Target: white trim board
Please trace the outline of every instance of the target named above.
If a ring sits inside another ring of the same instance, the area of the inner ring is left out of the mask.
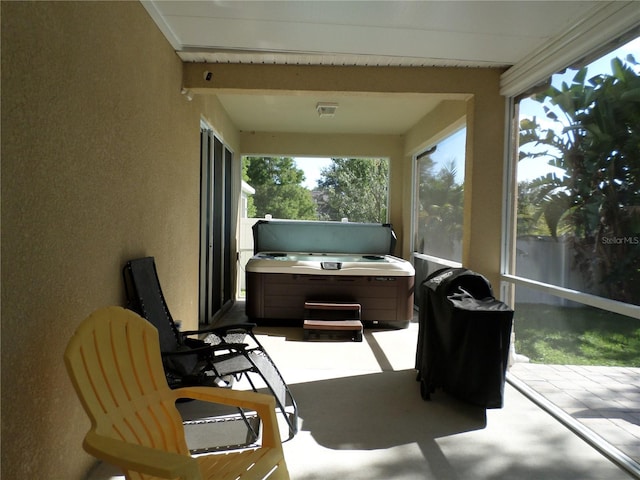
[[[561,35],[549,41],[525,60],[515,65],[502,74],[500,84],[500,93],[508,97],[517,95],[544,81],[552,75],[590,54],[619,37],[637,29],[640,35],[640,1],[612,1],[604,2],[588,12],[583,18]]]

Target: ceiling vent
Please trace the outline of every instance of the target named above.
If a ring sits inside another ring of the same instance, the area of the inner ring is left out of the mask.
[[[331,117],[335,116],[336,111],[338,107],[338,103],[327,103],[321,102],[316,104],[316,111],[320,117]]]

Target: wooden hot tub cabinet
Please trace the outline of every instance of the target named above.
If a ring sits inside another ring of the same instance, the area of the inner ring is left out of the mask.
[[[383,275],[367,276],[290,274],[247,272],[247,282],[246,313],[251,320],[259,323],[259,319],[303,321],[305,313],[305,302],[312,301],[355,302],[361,305],[361,319],[365,322],[379,322],[388,323],[399,322],[405,324],[413,319],[413,306],[414,276],[387,276]]]

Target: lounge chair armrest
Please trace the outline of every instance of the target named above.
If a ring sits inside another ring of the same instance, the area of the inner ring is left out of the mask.
[[[199,330],[180,331],[181,336],[198,335],[196,334],[212,333],[220,335],[225,335],[235,330],[239,332],[247,332],[251,330],[256,327],[255,323],[244,322],[240,323],[237,323],[207,328]]]
[[[202,340],[189,338],[184,338],[184,345],[192,349],[200,349],[197,351],[201,352],[207,349],[212,351],[227,350],[234,350],[241,351],[245,350],[250,346],[246,343],[234,342],[226,342],[223,340],[219,343],[209,343]]]
[[[281,438],[275,412],[275,398],[269,394],[258,393],[251,391],[224,389],[207,387],[185,387],[172,390],[176,398],[186,398],[228,405],[256,411],[263,423],[263,445],[271,447],[281,447]]]
[[[217,351],[223,351],[230,350],[240,352],[245,350],[249,346],[246,344],[241,344],[237,343],[231,344],[224,343],[215,345],[207,344],[206,346],[189,348],[190,349],[172,351],[168,352],[161,352],[161,356],[188,355],[205,354]]]
[[[86,436],[83,445],[86,451],[92,455],[107,462],[122,468],[162,478],[173,479],[179,478],[185,480],[200,480],[201,476],[197,460],[189,456],[176,453],[167,452],[115,439],[98,434],[94,431],[90,431]]]

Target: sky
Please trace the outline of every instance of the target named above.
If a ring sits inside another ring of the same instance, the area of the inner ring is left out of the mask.
[[[296,163],[297,168],[302,169],[305,173],[305,180],[302,185],[312,191],[317,185],[317,181],[321,176],[320,170],[330,165],[332,161],[331,158],[305,157],[295,157],[294,160]]]
[[[636,61],[640,61],[640,37],[639,37],[588,65],[587,79],[602,73],[612,74],[611,67],[611,60],[616,57],[626,60],[627,55],[631,54],[635,57]],[[533,159],[523,159],[518,164],[518,170],[517,177],[518,181],[532,180],[550,172],[554,172],[558,175],[563,175],[563,170],[548,165],[543,157]],[[535,116],[539,123],[545,127],[550,127],[558,131],[559,125],[546,119],[546,115],[542,107],[538,102],[523,100],[520,106],[520,118],[531,118]],[[556,87],[560,87],[562,82],[571,83],[577,71],[575,70],[567,69],[566,73],[553,75],[551,84]],[[640,66],[634,66],[636,72],[640,72]]]
[[[639,37],[589,65],[587,78],[600,73],[611,73],[610,61],[614,57],[625,59],[628,54],[634,54],[636,61],[640,61],[640,37]],[[311,190],[317,186],[317,181],[320,177],[320,171],[331,164],[331,158],[307,157],[295,157],[296,166],[305,172],[305,181],[302,185]],[[546,164],[544,160],[539,158],[534,160],[524,160],[519,162],[518,175],[518,181],[531,180],[551,171],[555,170],[557,174],[562,174],[562,171]],[[540,105],[535,102],[526,102],[530,105],[521,105],[521,116],[531,117],[535,115],[539,120],[545,118],[545,114]],[[559,86],[563,80],[570,83],[575,74],[575,70],[569,70],[561,75],[553,75],[552,85]],[[458,134],[455,141],[460,143],[449,147],[455,151],[464,151],[464,137]],[[456,155],[456,159],[459,181],[464,170],[462,162]],[[640,70],[640,66],[636,66],[636,71]]]

